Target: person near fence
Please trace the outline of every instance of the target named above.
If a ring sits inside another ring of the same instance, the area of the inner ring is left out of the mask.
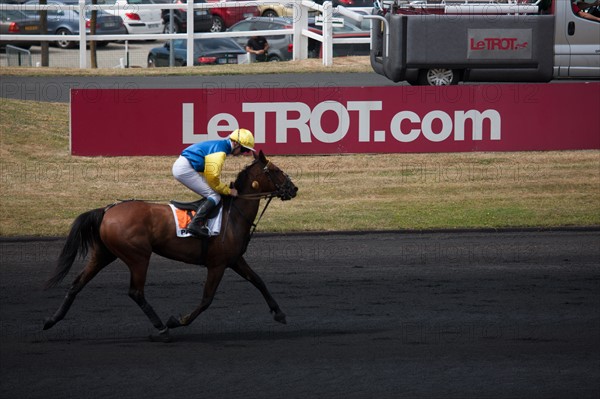
[[[251,54],[254,54],[256,58],[256,61],[267,61],[268,52],[269,44],[266,38],[263,36],[254,35],[248,39],[246,46],[246,51]]]

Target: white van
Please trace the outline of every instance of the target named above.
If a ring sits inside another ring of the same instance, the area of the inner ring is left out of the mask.
[[[517,82],[546,82],[556,78],[600,78],[600,22],[582,18],[574,14],[570,0],[553,0],[547,10],[540,10],[541,0],[531,3],[513,0],[496,3],[468,0],[425,1],[411,2],[397,0],[393,3],[386,3],[377,13],[383,16],[387,23],[373,19],[371,38],[371,65],[376,72],[395,82],[404,81],[420,85],[445,85],[456,84],[460,81]]]

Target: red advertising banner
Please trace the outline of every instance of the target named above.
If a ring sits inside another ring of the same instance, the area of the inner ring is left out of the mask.
[[[600,149],[600,118],[595,114],[600,108],[600,82],[587,82],[552,84],[517,84],[463,85],[443,87],[414,87],[410,86],[370,87],[190,89],[73,89],[71,93],[71,151],[73,155],[90,156],[157,155],[178,155],[187,145],[206,140],[219,139],[240,126],[255,132],[256,147],[270,154],[387,153]]]

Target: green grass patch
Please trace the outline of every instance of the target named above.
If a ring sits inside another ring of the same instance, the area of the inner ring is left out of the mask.
[[[292,177],[299,190],[298,197],[289,202],[274,201],[259,226],[259,231],[287,232],[292,231],[386,230],[405,229],[600,226],[600,151],[565,151],[559,152],[424,154],[374,154],[314,156],[275,156],[271,159]],[[104,206],[120,199],[135,198],[162,201],[195,199],[193,194],[171,177],[171,166],[177,157],[74,157],[69,154],[68,131],[68,105],[0,99],[0,236],[60,236],[66,234],[74,218],[86,210]],[[223,172],[224,181],[231,181],[249,161],[247,157],[228,159]]]

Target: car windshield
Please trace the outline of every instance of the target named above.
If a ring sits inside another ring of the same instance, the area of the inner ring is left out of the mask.
[[[0,20],[5,22],[17,20],[21,20],[27,18],[27,16],[23,13],[19,11],[15,10],[0,10]]]
[[[244,21],[240,22],[231,27],[230,31],[247,31],[251,30],[252,22],[250,21]]]

